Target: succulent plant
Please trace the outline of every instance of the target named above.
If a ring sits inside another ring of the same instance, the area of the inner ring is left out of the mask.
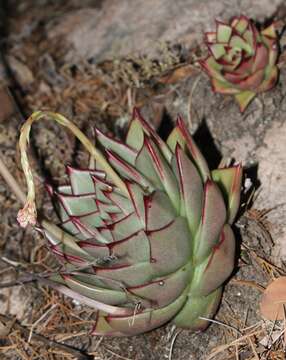
[[[194,330],[203,330],[208,324],[207,318],[213,316],[220,302],[223,284],[234,268],[235,241],[231,226],[239,207],[242,170],[240,165],[210,171],[204,158],[189,133],[182,118],[178,117],[177,124],[165,143],[139,113],[136,109],[127,134],[125,144],[96,131],[98,147],[94,147],[75,125],[59,114],[39,112],[33,114],[23,126],[20,139],[21,158],[28,185],[27,205],[19,213],[18,219],[21,225],[36,224],[35,195],[32,175],[26,152],[27,140],[32,122],[44,117],[55,120],[71,129],[95,159],[95,168],[79,169],[67,165],[69,184],[55,189],[47,187],[53,199],[60,219],[60,224],[56,225],[46,220],[39,220],[36,228],[44,234],[52,251],[62,261],[63,269],[57,274],[51,274],[49,284],[65,294],[97,309],[97,320],[93,329],[93,334],[116,336],[133,335],[148,331],[171,321],[177,326]]]
[[[209,55],[205,60],[199,61],[202,67],[211,79],[213,90],[218,93],[234,95],[239,106],[242,113],[256,94],[271,89],[276,83],[278,76],[278,68],[276,65],[278,53],[277,35],[273,24],[259,32],[256,26],[251,20],[244,16],[232,18],[229,24],[217,21],[215,32],[207,32],[205,35],[205,40],[209,50]]]

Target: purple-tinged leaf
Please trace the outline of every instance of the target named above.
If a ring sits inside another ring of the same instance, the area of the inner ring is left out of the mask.
[[[153,306],[155,308],[166,306],[175,300],[185,289],[188,285],[192,275],[192,270],[190,262],[184,267],[173,273],[165,277],[157,279],[147,284],[142,285],[137,287],[132,287],[128,288],[128,291],[135,295],[143,298],[148,300]]]
[[[144,198],[146,219],[146,225],[147,231],[154,231],[162,228],[166,226],[172,222],[177,215],[175,210],[167,194],[161,191],[157,190],[153,194],[149,196]]]
[[[228,76],[229,76],[230,81],[231,81],[234,83],[238,83],[247,77],[252,71],[253,66],[254,62],[254,58],[252,57],[251,57],[247,59],[248,60],[243,59],[238,67],[232,72],[230,71]]]
[[[237,90],[237,88],[243,80],[247,78],[248,76],[248,72],[244,71],[240,71],[240,67],[236,70],[238,71],[231,72],[227,72],[224,74],[225,78],[225,83]],[[243,64],[242,62],[241,67]]]
[[[134,164],[137,153],[137,152],[127,145],[126,145],[119,141],[113,139],[100,132],[97,128],[96,131],[97,138],[100,143],[105,149],[113,151],[114,153],[118,155],[128,163],[133,165]]]
[[[172,161],[171,160],[172,154],[165,142],[164,142],[156,132],[152,128],[148,123],[141,115],[139,109],[135,107],[134,109],[133,116],[134,119],[138,119],[141,124],[144,131],[147,136],[148,137],[152,139],[159,148],[162,153],[167,161],[168,162]]]
[[[87,297],[76,292],[63,285],[50,280],[49,279],[41,278],[41,282],[50,287],[71,298],[78,301],[83,304],[90,306],[92,308],[102,311],[103,313],[107,313],[119,316],[127,316],[132,314],[133,310],[133,309],[125,307],[122,307],[105,304],[103,303]]]
[[[98,314],[97,319],[95,325],[92,330],[91,335],[100,336],[105,336],[109,337],[113,336],[116,337],[120,337],[127,336],[125,333],[114,330],[109,324],[104,316],[99,316]]]
[[[149,240],[144,231],[140,231],[134,234],[133,234],[127,238],[120,241],[117,241],[108,245],[110,251],[110,255],[114,257],[114,262],[113,262],[116,266],[129,265],[145,262],[150,262],[151,253]]]
[[[203,200],[203,187],[201,178],[196,168],[187,156],[183,151],[179,144],[177,144],[176,149],[176,162],[174,170],[177,175],[180,188],[181,200],[181,214],[186,216],[188,223],[190,231],[191,237],[194,237],[200,222]]]
[[[147,151],[149,155],[149,161],[153,162],[155,171],[172,203],[175,209],[179,212],[180,204],[180,197],[178,188],[178,184],[174,175],[169,165],[159,150],[153,142],[149,138],[145,137],[144,141],[144,145],[146,146]]]
[[[107,279],[110,279],[120,281],[127,287],[139,286],[152,280],[154,276],[154,272],[152,268],[152,264],[149,262],[144,262],[142,263],[138,263],[133,265],[117,266],[102,268],[99,267],[95,268],[96,274]]]
[[[107,154],[108,160],[110,163],[115,169],[115,170],[119,172],[119,174],[129,180],[131,180],[135,182],[141,186],[146,192],[151,192],[155,189],[154,188],[150,182],[140,173],[138,172],[136,168],[130,165],[111,152],[108,151]]]
[[[76,268],[86,268],[88,267],[90,263],[85,261],[80,257],[75,255],[71,255],[64,251],[63,246],[61,245],[50,245],[50,249],[53,254],[63,263],[65,268],[66,268],[67,270],[70,265],[73,269]],[[50,235],[46,232],[45,234],[47,239],[50,240]]]
[[[141,123],[138,118],[136,118],[133,114],[133,118],[130,123],[125,142],[128,146],[137,151],[138,151],[142,148],[144,140],[144,131]]]
[[[229,83],[225,81],[223,82],[213,78],[212,77],[211,82],[213,91],[219,93],[227,95],[233,95],[241,92],[240,91],[240,90],[235,87],[234,86],[234,85]]]
[[[210,254],[212,247],[216,245],[222,228],[226,221],[226,210],[224,202],[223,197],[217,185],[211,180],[207,180],[205,184],[204,192],[204,196],[201,219],[200,225],[195,239],[194,246],[194,262],[198,264],[207,256]]]
[[[191,259],[192,245],[192,240],[188,231],[188,225],[186,219],[182,217],[177,217],[173,222],[162,229],[148,233],[151,247],[151,258],[152,260],[151,265],[156,276],[165,276],[172,272],[176,271],[187,263]]]
[[[210,177],[210,174],[208,166],[205,159],[189,133],[183,120],[180,116],[178,116],[177,121],[177,126],[185,140],[186,147],[187,147],[189,154],[197,167],[204,182],[205,181]]]
[[[82,235],[79,228],[78,228],[77,224],[75,224],[72,217],[69,217],[65,222],[61,222],[60,225],[61,228],[71,235],[77,238],[78,239],[82,238]],[[86,238],[85,236],[84,239]]]
[[[248,77],[243,80],[237,84],[237,86],[240,90],[251,91],[251,90],[255,91],[255,90],[262,82],[264,78],[265,74],[265,69],[261,69],[252,74]]]
[[[98,287],[79,280],[75,277],[71,275],[62,275],[63,280],[65,284],[71,289],[76,292],[82,294],[82,295],[100,302],[110,305],[121,305],[127,302],[127,296],[126,292],[122,291],[110,290],[110,289]]]
[[[71,220],[80,230],[81,231],[85,232],[91,236],[98,238],[99,241],[104,242],[102,238],[101,238],[97,229],[98,228],[105,226],[105,222],[103,220],[99,211],[96,211],[96,212],[86,215],[78,217],[76,216],[71,217]]]
[[[106,198],[108,198],[112,204],[116,205],[121,211],[124,216],[129,215],[132,211],[133,213],[133,208],[132,203],[131,203],[129,198],[127,198],[120,193],[116,192],[117,191],[113,191],[111,192],[105,193]]]
[[[213,249],[210,257],[196,268],[191,287],[191,293],[195,296],[206,296],[222,285],[232,272],[234,267],[235,243],[235,239],[231,227],[227,224],[225,224],[221,233],[219,242]]]
[[[43,220],[41,224],[44,232],[52,247],[56,250],[60,252],[62,251],[67,259],[69,256],[75,260],[78,258],[83,263],[88,264],[94,261],[94,258],[91,256],[78,245],[76,239],[72,236],[65,232],[55,225],[45,220]]]
[[[221,74],[223,75],[228,72],[234,72],[235,69],[239,67],[243,59],[242,52],[238,52],[236,51],[232,48],[228,48],[226,54],[220,59],[216,61],[223,67]]]
[[[199,63],[204,71],[211,77],[213,77],[221,81],[224,81],[224,78],[221,72],[223,70],[223,66],[218,63],[214,58],[213,56],[209,56],[207,59],[199,61]]]
[[[203,317],[208,319],[213,317],[219,305],[221,297],[222,292],[222,288],[219,288],[207,296],[199,297],[194,296],[190,293],[184,306],[180,312],[176,315],[172,321],[177,327],[188,329],[192,331],[203,331],[209,326],[210,322],[199,317]]]
[[[159,309],[154,310],[150,309],[142,312],[134,310],[134,314],[130,316],[110,316],[106,317],[106,321],[107,321],[111,328],[118,332],[123,333],[127,335],[134,335],[149,331],[160,326],[164,324],[175,316],[182,307],[186,300],[186,289],[183,294],[180,296],[173,302],[167,306]]]
[[[146,211],[144,199],[145,195],[142,190],[137,184],[126,182],[126,184],[130,197],[131,202],[133,206],[135,214],[136,214],[138,221],[141,225],[141,229],[146,229]]]
[[[109,225],[107,227],[112,233],[112,234],[114,241],[119,241],[129,237],[134,234],[144,229],[144,224],[141,223],[140,218],[138,218],[138,215],[134,212],[120,220]],[[143,205],[144,207],[144,202]],[[145,221],[145,216],[144,219]]]
[[[81,248],[91,256],[95,258],[104,258],[110,256],[110,252],[108,246],[99,242],[96,243],[91,240],[87,241],[83,240],[84,241],[79,241],[78,244]]]
[[[164,188],[159,176],[155,168],[155,166],[154,162],[153,162],[145,142],[144,142],[142,147],[137,156],[135,163],[135,168],[151,183],[152,187],[158,189],[163,190]]]
[[[107,203],[111,203],[110,202],[108,195],[108,194],[113,192],[115,188],[111,183],[105,180],[99,178],[95,176],[92,176],[92,181],[93,179],[95,189],[95,193],[96,201]]]

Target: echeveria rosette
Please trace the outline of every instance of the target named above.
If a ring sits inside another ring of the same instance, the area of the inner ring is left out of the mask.
[[[211,78],[213,90],[218,93],[234,95],[235,98],[239,105],[241,113],[243,112],[256,94],[271,89],[276,83],[278,76],[278,68],[276,64],[278,53],[277,35],[273,24],[259,32],[253,22],[245,16],[241,16],[232,18],[229,24],[217,21],[216,31],[205,33],[205,40],[209,49],[209,56],[204,60],[200,61],[201,66]]]
[[[202,155],[189,133],[182,119],[178,117],[177,124],[165,143],[140,115],[136,110],[126,138],[126,143],[119,142],[97,131],[97,141],[102,151],[94,169],[79,169],[67,166],[69,183],[56,189],[48,188],[53,199],[60,219],[60,224],[56,225],[46,220],[40,221],[38,228],[45,236],[52,250],[62,262],[63,267],[57,275],[51,275],[49,281],[56,289],[97,309],[97,320],[93,329],[94,335],[129,336],[149,331],[171,321],[178,326],[196,331],[204,329],[209,323],[205,319],[213,316],[220,301],[223,284],[233,270],[235,249],[235,241],[231,226],[239,207],[242,170],[240,165],[210,171]],[[104,156],[113,173],[102,160]],[[59,119],[63,125],[63,116]]]

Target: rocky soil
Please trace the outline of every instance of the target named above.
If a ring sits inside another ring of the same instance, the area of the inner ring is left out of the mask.
[[[273,277],[283,273],[286,260],[285,198],[286,178],[286,71],[284,59],[285,36],[281,38],[280,81],[272,91],[259,95],[242,115],[231,97],[225,97],[212,93],[209,81],[196,64],[197,59],[205,56],[205,47],[202,43],[202,33],[215,27],[214,19],[227,20],[236,15],[245,14],[260,24],[270,23],[271,19],[285,20],[286,8],[283,0],[176,0],[104,0],[58,1],[32,0],[22,1],[10,0],[0,8],[2,40],[0,75],[0,154],[6,164],[24,190],[25,186],[20,167],[17,141],[22,120],[36,109],[48,109],[61,112],[71,118],[92,138],[95,125],[119,138],[123,136],[134,105],[139,106],[146,117],[164,138],[172,126],[177,114],[182,113],[211,167],[216,167],[223,156],[243,162],[245,169],[246,188],[242,210],[235,226],[238,240],[237,265],[233,278],[228,284],[216,319],[229,327],[214,322],[204,334],[192,334],[187,331],[178,332],[169,325],[144,335],[121,339],[104,339],[88,336],[93,317],[91,311],[36,284],[17,286],[0,290],[0,314],[13,317],[30,332],[31,328],[36,333],[78,349],[89,358],[101,360],[114,359],[150,360],[169,359],[183,360],[218,359],[270,359],[271,353],[260,342],[267,334],[267,323],[262,323],[258,308],[261,290]],[[16,221],[16,214],[21,205],[0,177],[0,255],[3,260],[0,265],[1,281],[13,281],[21,269],[33,271],[52,268],[57,265],[45,248],[44,240],[30,230],[22,231]],[[74,139],[55,124],[42,123],[35,125],[31,142],[33,163],[38,183],[38,207],[47,216],[51,216],[51,206],[42,184],[52,176],[60,184],[65,182],[64,163],[86,165],[88,160]],[[35,338],[28,342],[26,333],[9,325],[0,316],[0,358],[15,359],[74,359],[82,356],[68,353]],[[242,336],[242,340],[223,352],[212,353]],[[246,205],[247,191],[248,186],[256,190],[252,201]],[[283,344],[278,342],[271,350],[277,360]],[[243,330],[253,325],[256,334],[245,337],[249,330]],[[49,310],[43,321],[36,321]],[[10,266],[5,259],[15,261]]]

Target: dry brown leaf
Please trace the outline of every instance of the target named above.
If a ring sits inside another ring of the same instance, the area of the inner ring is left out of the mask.
[[[188,65],[179,66],[179,67],[164,75],[159,79],[159,82],[165,84],[172,84],[178,82],[187,78],[192,75],[197,73],[198,71],[199,70],[192,65],[188,64]]]
[[[261,315],[265,318],[272,321],[279,320],[283,320],[285,315],[284,316],[285,311],[284,309],[286,305],[286,277],[279,277],[272,282],[267,287],[264,292],[260,303],[260,307]]]

